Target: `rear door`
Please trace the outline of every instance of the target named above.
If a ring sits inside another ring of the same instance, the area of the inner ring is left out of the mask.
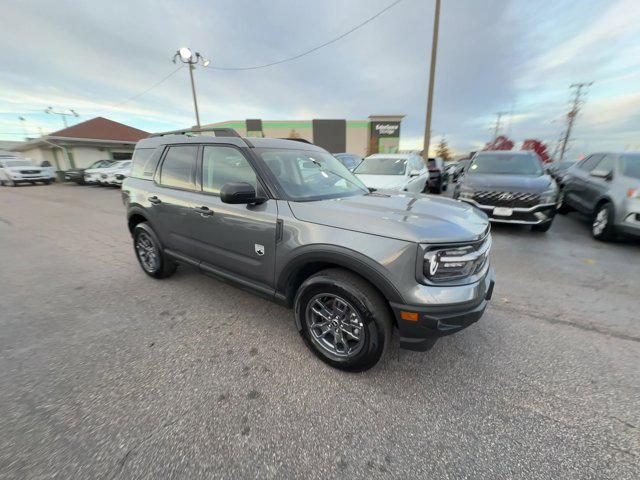
[[[218,145],[204,145],[201,154],[201,192],[198,196],[192,216],[196,219],[196,226],[191,232],[193,243],[205,269],[209,266],[227,273],[258,286],[269,288],[273,286],[274,274],[277,214],[276,200],[268,200],[258,205],[228,204],[222,202],[219,195],[223,185],[230,182],[247,182],[260,189],[260,182],[250,162],[241,149],[234,146],[220,144]]]
[[[189,256],[190,248],[189,233],[195,226],[194,222],[196,217],[193,211],[198,186],[196,182],[197,162],[199,145],[174,145],[167,148],[155,177],[156,187],[148,198],[156,218],[156,229],[164,246],[169,249],[181,252]]]

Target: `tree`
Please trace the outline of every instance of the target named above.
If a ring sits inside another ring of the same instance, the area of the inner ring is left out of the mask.
[[[514,146],[514,142],[510,139],[504,135],[500,135],[493,140],[487,143],[483,149],[484,150],[512,150]]]
[[[528,139],[523,141],[522,145],[521,150],[528,150],[535,151],[544,163],[547,163],[552,161],[547,150],[547,146],[541,141],[537,139]]]
[[[436,156],[440,157],[446,162],[450,161],[452,157],[452,154],[449,148],[445,137],[442,135],[441,139],[436,148]]]

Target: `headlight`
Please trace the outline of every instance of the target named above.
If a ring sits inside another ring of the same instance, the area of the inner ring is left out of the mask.
[[[471,244],[445,247],[439,246],[427,246],[424,253],[423,274],[426,279],[434,283],[441,283],[449,281],[457,281],[480,273],[486,264],[489,254],[492,242],[491,235],[487,235],[483,240]]]
[[[556,203],[558,194],[558,190],[554,183],[552,184],[550,188],[543,192],[540,196],[540,203],[545,204],[552,203]]]

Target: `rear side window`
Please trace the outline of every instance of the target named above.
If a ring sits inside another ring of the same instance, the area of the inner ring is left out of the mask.
[[[175,146],[170,147],[162,164],[160,175],[160,183],[166,186],[187,189],[195,189],[197,146]]]
[[[147,179],[152,179],[159,159],[159,155],[154,155],[156,150],[152,148],[145,149],[141,148],[134,151],[132,160],[133,162],[133,166],[131,176],[133,177]]]
[[[224,184],[231,182],[246,182],[257,188],[256,174],[242,153],[236,149],[231,147],[217,146],[205,146],[203,154],[202,177],[202,187],[203,191],[210,193],[218,194]]]

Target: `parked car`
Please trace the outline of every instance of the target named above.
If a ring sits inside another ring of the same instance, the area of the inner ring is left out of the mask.
[[[422,159],[418,154],[376,154],[366,157],[354,171],[355,175],[369,188],[385,190],[396,190],[417,193],[425,192],[428,186],[429,175]]]
[[[598,240],[611,240],[619,233],[640,237],[640,153],[620,153],[608,152],[590,155],[569,169],[564,179],[562,193],[562,203],[559,209],[560,213],[576,210],[592,217],[592,235]]]
[[[41,168],[36,166],[30,161],[23,158],[6,156],[0,157],[0,185],[15,186],[20,183],[27,183],[36,184],[36,182],[40,182],[48,184],[52,181],[48,173]]]
[[[334,155],[349,171],[353,172],[358,165],[362,162],[363,158],[358,155],[347,153],[336,153],[332,155]]]
[[[294,309],[296,325],[308,347],[322,360],[337,368],[358,372],[374,366],[389,345],[393,326],[398,328],[402,348],[427,350],[437,337],[463,330],[481,317],[493,291],[494,275],[489,259],[491,240],[487,216],[471,206],[445,198],[427,197],[421,194],[372,192],[329,153],[314,145],[278,139],[166,134],[140,140],[135,149],[131,176],[124,181],[122,192],[137,259],[145,273],[158,280],[174,273],[177,264],[193,266],[201,272],[224,279]]]
[[[551,227],[556,211],[559,190],[553,178],[544,170],[537,154],[530,151],[481,151],[474,156],[467,171],[458,183],[453,197],[476,206],[487,214],[491,222],[531,225],[532,230],[546,232]]]
[[[122,186],[123,180],[129,176],[132,168],[132,160],[127,160],[125,161],[117,162],[102,171],[98,178],[98,184],[105,186]]]
[[[439,194],[447,190],[449,180],[449,176],[445,168],[443,159],[439,157],[431,158],[431,156],[428,160],[429,179],[428,186],[430,192]]]
[[[66,181],[71,181],[76,183],[79,185],[85,185],[85,172],[96,169],[107,168],[115,162],[112,160],[98,160],[86,168],[76,168],[65,171],[64,177]]]
[[[52,182],[55,181],[56,177],[56,173],[55,169],[51,163],[47,160],[42,160],[38,164],[43,174],[45,174]]]
[[[83,175],[84,179],[84,183],[92,185],[94,184],[98,184],[102,174],[107,170],[111,168],[116,167],[120,163],[125,161],[112,161],[111,163],[105,164],[102,166],[89,168],[85,170]]]

